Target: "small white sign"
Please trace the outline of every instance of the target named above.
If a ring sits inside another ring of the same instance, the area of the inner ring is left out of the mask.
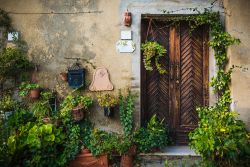
[[[131,40],[132,38],[132,31],[121,31],[121,39],[126,40]]]
[[[116,43],[116,47],[117,51],[119,51],[121,53],[131,53],[135,51],[135,43],[131,40],[120,40]]]
[[[8,41],[11,41],[18,40],[19,36],[19,33],[17,32],[9,32],[8,35]]]

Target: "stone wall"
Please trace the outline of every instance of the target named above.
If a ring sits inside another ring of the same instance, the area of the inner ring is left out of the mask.
[[[142,14],[163,14],[162,10],[175,11],[174,14],[192,14],[195,12],[188,10],[181,10],[184,8],[192,8],[196,7],[202,11],[205,7],[209,7],[214,0],[167,0],[95,0],[62,0],[58,1],[54,0],[0,0],[0,8],[9,11],[18,13],[20,14],[9,14],[12,19],[14,28],[21,33],[21,38],[28,44],[28,55],[30,60],[39,65],[38,71],[33,74],[33,80],[39,83],[43,87],[57,90],[61,97],[72,91],[59,77],[59,73],[64,71],[75,61],[66,59],[63,57],[76,57],[83,58],[88,60],[98,67],[104,67],[108,68],[112,82],[115,88],[116,93],[120,88],[125,89],[129,86],[140,95],[140,26]],[[242,44],[232,48],[229,54],[234,55],[230,60],[232,64],[245,64],[249,66],[250,59],[246,57],[249,50],[249,23],[247,23],[248,11],[246,6],[240,3],[244,1],[236,2],[232,0],[227,0],[226,5],[235,4],[238,6],[231,8],[232,17],[227,18],[227,29],[242,40]],[[250,95],[249,76],[249,71],[245,72],[237,71],[233,76],[233,93],[235,108],[242,114],[242,118],[250,125],[247,115],[249,111],[248,100]],[[91,111],[91,118],[97,127],[103,128],[114,131],[121,131],[120,121],[117,113],[114,119],[110,119],[103,116],[103,111],[97,106]],[[133,41],[136,45],[136,50],[132,53],[117,53],[115,46],[116,42],[120,39],[120,30],[132,30],[133,34]],[[133,22],[130,28],[123,26],[122,21],[124,12],[128,9],[132,14]],[[135,122],[137,127],[140,126],[140,96],[137,97],[136,104]],[[216,70],[212,51],[210,51],[209,73],[210,78],[214,75]],[[93,68],[88,64],[81,60],[82,65],[87,68],[87,84],[90,84],[93,72]],[[210,102],[212,105],[216,98],[210,89]],[[215,11],[222,10],[217,3],[214,8]],[[94,94],[85,89],[84,94]],[[240,28],[234,28],[236,24]]]
[[[243,120],[248,126],[249,131],[250,129],[250,15],[249,11],[250,5],[250,0],[225,0],[226,16],[226,29],[231,35],[240,39],[241,43],[238,45],[233,46],[228,49],[228,55],[230,59],[230,65],[234,65],[243,66],[244,68],[248,68],[248,70],[243,69],[237,69],[233,72],[232,77],[232,85],[231,87],[233,100],[232,109],[236,111],[240,114],[239,118]]]

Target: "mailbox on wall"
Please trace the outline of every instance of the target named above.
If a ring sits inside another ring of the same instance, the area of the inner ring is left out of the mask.
[[[75,63],[70,67],[68,69],[68,83],[70,87],[74,88],[85,87],[85,69],[81,67],[79,63]]]

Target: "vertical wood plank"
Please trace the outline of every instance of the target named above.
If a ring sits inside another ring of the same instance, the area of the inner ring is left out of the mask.
[[[176,29],[174,25],[171,25],[169,35],[169,52],[170,64],[170,68],[172,68],[170,72],[173,73],[173,78],[169,77],[169,83],[170,87],[169,96],[170,97],[169,102],[169,109],[171,120],[172,120],[170,126],[171,129],[170,130],[175,128],[176,120],[174,117],[175,115],[175,103],[176,95],[174,91],[175,87],[174,81],[175,79],[175,46],[175,37]],[[171,135],[174,136],[174,134]]]
[[[175,87],[175,114],[174,119],[176,119],[175,126],[175,128],[179,128],[180,122],[180,90],[181,76],[181,72],[180,51],[180,24],[176,24],[175,29],[175,48],[175,61],[176,69],[175,67],[176,72]]]
[[[208,106],[209,104],[209,48],[208,44],[209,38],[209,28],[208,26],[204,26],[203,29],[203,90],[204,102],[204,106]]]

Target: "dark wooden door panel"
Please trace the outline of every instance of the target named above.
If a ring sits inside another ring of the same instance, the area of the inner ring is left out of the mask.
[[[207,85],[204,89],[204,85],[208,84],[208,68],[208,58],[206,49],[209,48],[206,46],[207,42],[207,34],[206,27],[201,27],[191,32],[188,23],[185,22],[180,24],[178,28],[179,40],[180,43],[179,48],[180,49],[179,54],[175,54],[177,67],[176,69],[179,76],[180,75],[178,80],[176,83],[176,92],[179,96],[178,100],[177,115],[175,119],[177,119],[176,124],[176,143],[181,144],[187,144],[188,140],[188,133],[198,126],[198,117],[196,111],[196,107],[205,105],[205,99],[207,95],[206,91]]]
[[[144,93],[143,104],[142,108],[144,108],[144,119],[145,125],[155,113],[160,120],[164,119],[167,124],[171,121],[169,115],[169,74],[160,75],[155,66],[153,61],[152,63],[155,70],[151,71],[145,71],[143,63],[143,55],[142,58],[142,75],[144,78],[143,84],[144,86],[144,90],[142,90]],[[142,20],[142,24],[147,32],[143,34],[142,42],[149,41],[156,41],[165,47],[167,51],[166,55],[159,60],[161,64],[164,69],[169,70],[169,54],[168,50],[169,46],[169,32],[168,23],[160,21],[155,20],[150,22],[147,18],[146,20]]]
[[[208,101],[208,48],[207,44],[208,38],[208,32],[206,27],[201,27],[191,33],[188,23],[182,22],[179,24],[171,24],[170,22],[148,19],[142,19],[142,30],[141,28],[142,43],[146,41],[156,41],[162,45],[167,49],[167,54],[159,61],[168,72],[168,74],[160,75],[157,70],[149,71],[145,71],[143,63],[143,55],[141,55],[141,74],[142,96],[141,103],[143,124],[144,122],[144,126],[155,113],[160,120],[164,119],[170,130],[170,134],[176,144],[180,145],[188,143],[188,133],[197,127],[198,119],[196,111],[196,107],[199,106],[207,105]]]

